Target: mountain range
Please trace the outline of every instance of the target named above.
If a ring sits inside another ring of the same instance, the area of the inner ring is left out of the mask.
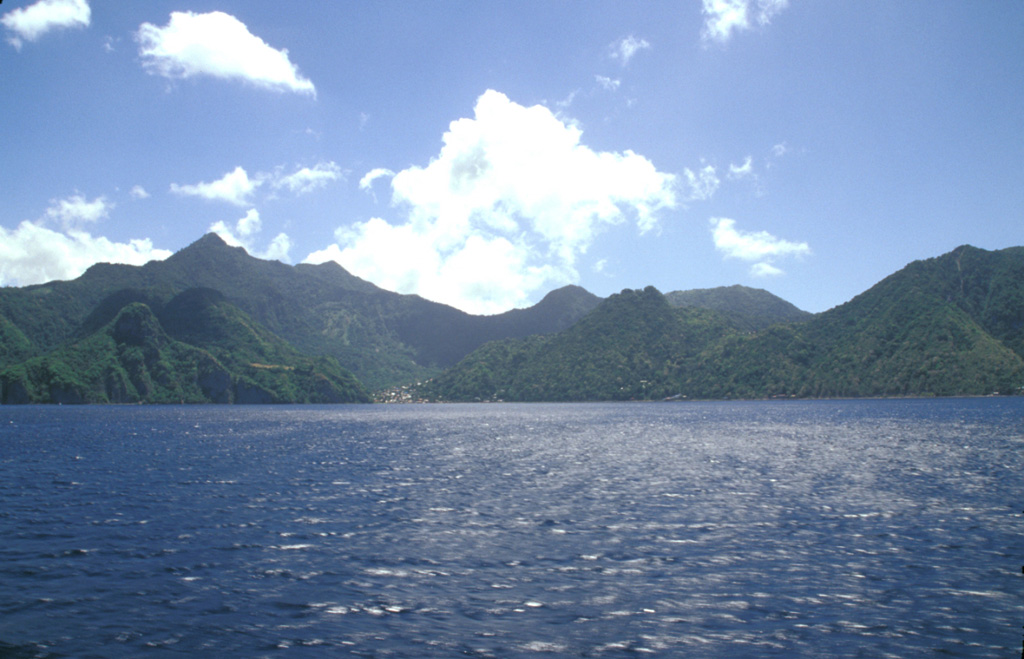
[[[6,402],[104,402],[161,401],[178,396],[174,388],[157,396],[140,389],[123,397],[118,386],[105,384],[112,366],[94,367],[77,349],[83,346],[95,348],[94,334],[110,336],[109,325],[127,305],[140,304],[149,309],[166,337],[209,353],[236,379],[253,376],[251,363],[295,364],[268,356],[209,343],[212,335],[231,336],[238,345],[253,343],[246,331],[272,340],[308,360],[333,360],[341,373],[356,378],[363,392],[353,400],[365,399],[367,390],[434,376],[489,340],[562,331],[597,305],[601,299],[574,285],[554,291],[532,307],[492,316],[476,316],[414,296],[388,292],[352,275],[334,263],[292,266],[254,258],[238,247],[231,247],[215,234],[209,234],[167,259],[140,266],[95,264],[76,280],[0,290],[0,399]],[[176,322],[185,301],[210,300],[215,292],[221,317],[184,314],[188,322]],[[230,357],[250,371],[248,375],[229,368]],[[200,399],[238,401],[234,394],[217,398],[204,394]],[[87,382],[76,381],[97,369],[104,371]],[[306,400],[275,396],[280,403]],[[284,353],[277,346],[269,352],[280,357]],[[201,392],[192,381],[184,389]],[[202,331],[188,332],[198,322]],[[234,329],[223,326],[230,318]],[[200,288],[207,294],[190,294]],[[255,342],[269,346],[269,339]]]
[[[966,246],[934,259],[912,263],[849,302],[819,315],[810,314],[764,291],[740,286],[662,293],[652,288],[624,292],[602,299],[574,285],[557,289],[532,307],[479,317],[416,296],[391,293],[356,277],[334,263],[290,265],[258,259],[210,234],[168,258],[141,266],[97,264],[75,280],[0,290],[0,399],[4,402],[364,402],[373,391],[420,382],[416,395],[436,400],[582,400],[988,394],[1020,392],[1024,367],[1024,247],[990,252]]]
[[[992,252],[965,246],[938,258],[914,262],[845,304],[812,317],[744,289],[728,289],[664,295],[652,288],[613,295],[571,328],[555,335],[487,344],[421,390],[422,397],[444,400],[519,400],[523,401],[805,397],[940,396],[1021,393],[1024,382],[1024,247]],[[749,294],[761,304],[738,304]]]

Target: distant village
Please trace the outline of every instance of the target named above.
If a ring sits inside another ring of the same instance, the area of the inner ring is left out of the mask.
[[[424,383],[418,382],[414,385],[405,385],[393,387],[374,393],[374,403],[397,404],[427,403],[431,402],[417,395],[418,389]]]

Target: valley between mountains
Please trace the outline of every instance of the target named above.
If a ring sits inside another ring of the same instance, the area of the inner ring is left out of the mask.
[[[384,400],[481,401],[562,401],[984,395],[1021,393],[1024,386],[1024,247],[990,251],[964,246],[944,255],[912,263],[846,303],[819,314],[808,313],[765,291],[739,286],[662,293],[653,288],[627,290],[603,299],[573,285],[553,291],[534,306],[491,316],[476,316],[415,296],[389,292],[356,277],[334,263],[290,265],[258,259],[210,233],[167,259],[140,266],[97,264],[75,280],[0,290],[0,402],[9,403],[342,403]]]

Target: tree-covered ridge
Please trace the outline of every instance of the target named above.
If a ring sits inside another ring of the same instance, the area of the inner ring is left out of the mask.
[[[1024,248],[990,252],[964,246],[944,256],[911,264],[846,304],[798,323],[773,324],[728,308],[718,311],[688,307],[671,309],[667,300],[653,289],[626,291],[609,299],[569,330],[542,340],[486,345],[422,390],[425,395],[447,400],[596,400],[688,398],[839,397],[1021,393],[1024,386]],[[769,326],[751,333],[758,323]]]
[[[667,300],[673,307],[696,307],[720,312],[739,328],[755,331],[777,324],[806,321],[812,317],[811,313],[801,310],[794,305],[764,290],[737,285],[733,286],[670,292],[665,294]]]
[[[166,260],[139,267],[97,264],[76,280],[0,291],[0,398],[7,402],[174,402],[199,400],[290,402],[367,399],[358,377],[376,389],[447,370],[419,393],[446,400],[588,400],[988,394],[1021,392],[1024,364],[1024,247],[991,252],[966,246],[939,257],[913,263],[843,305],[813,317],[765,291],[738,286],[661,294],[652,288],[599,298],[574,285],[554,291],[533,307],[491,316],[474,316],[418,297],[385,292],[332,264],[292,266],[258,259],[210,234]]]
[[[113,298],[124,302],[111,319],[96,330],[47,354],[0,370],[0,399],[4,403],[320,403],[369,402],[369,397],[362,385],[333,359],[305,357],[224,300],[217,291],[191,289],[160,306],[160,318],[148,304],[130,299],[139,295],[133,292],[114,294]]]
[[[736,329],[718,312],[693,307],[673,308],[662,294],[651,286],[641,291],[626,290],[608,298],[594,311],[571,328],[556,335],[488,344],[468,357],[456,367],[427,385],[423,392],[428,396],[445,400],[480,400],[555,401],[656,399],[675,395],[688,362],[693,359],[712,341]]]
[[[473,316],[453,308],[414,296],[388,292],[350,274],[335,263],[290,265],[253,258],[241,248],[227,246],[217,235],[209,234],[165,260],[138,266],[96,264],[76,280],[0,290],[0,368],[46,353],[96,330],[127,299],[143,302],[156,309],[186,289],[212,288],[258,323],[306,354],[332,356],[370,387],[377,388],[438,373],[487,341],[564,330],[598,303],[598,298],[575,286],[556,291],[533,307],[491,316]],[[123,300],[109,300],[115,293],[124,296]],[[20,332],[27,342],[15,340]]]
[[[32,342],[28,338],[16,325],[0,314],[0,364],[15,363],[24,360],[32,354],[33,350]]]

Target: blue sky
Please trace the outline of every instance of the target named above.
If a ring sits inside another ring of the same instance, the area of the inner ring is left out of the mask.
[[[536,303],[547,291],[572,282],[600,295],[653,284],[664,291],[742,284],[766,289],[814,313],[846,301],[913,260],[937,256],[965,243],[993,250],[1024,243],[1024,2],[903,1],[722,0],[658,2],[347,2],[7,0],[0,4],[0,285],[15,286],[76,277],[95,261],[138,263],[165,257],[213,230],[257,256],[295,263],[335,259],[348,270],[387,289],[417,294],[480,314]]]

